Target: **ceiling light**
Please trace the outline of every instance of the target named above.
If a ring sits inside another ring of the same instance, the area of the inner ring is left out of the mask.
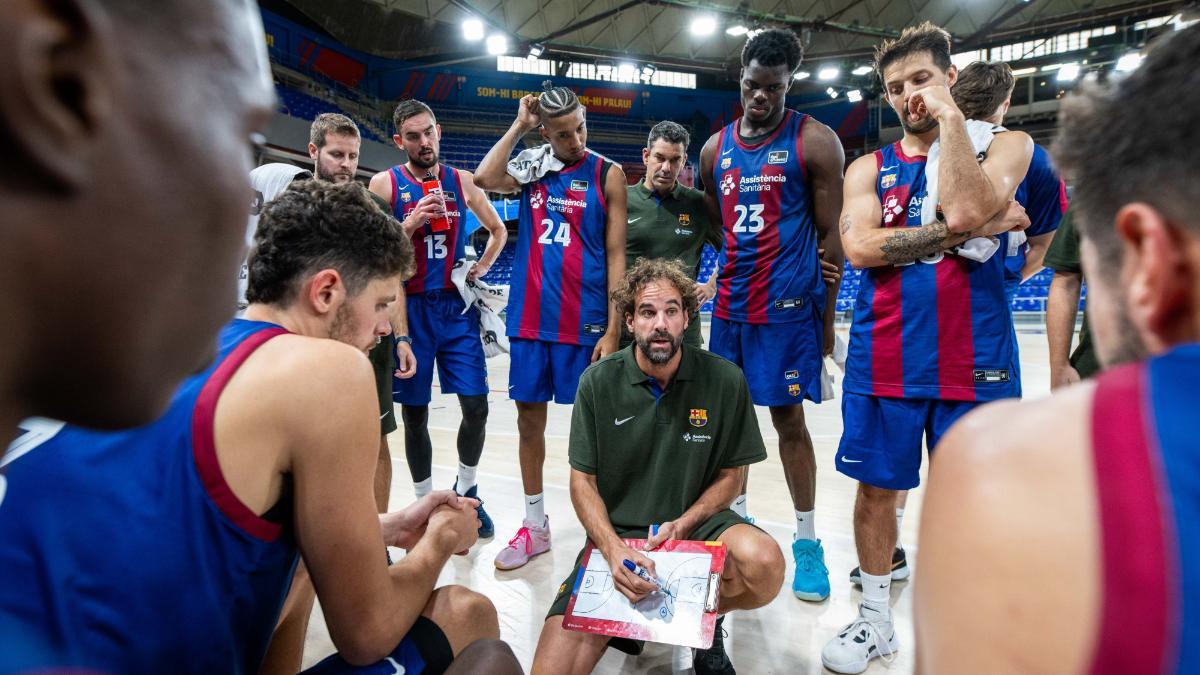
[[[1031,74],[1037,72],[1037,68],[1033,67],[1029,67],[1017,69],[1012,71],[1012,75],[1015,77],[1019,77],[1025,75]]]
[[[1040,67],[1040,72],[1045,72],[1057,70],[1061,68],[1067,64],[1051,64]]]
[[[828,81],[836,79],[840,73],[839,67],[826,67],[819,70],[818,74],[818,78],[823,81]]]
[[[1080,75],[1080,65],[1072,63],[1063,65],[1058,71],[1057,78],[1058,82],[1068,82],[1073,81]]]
[[[700,36],[706,36],[712,34],[717,29],[717,21],[712,15],[700,15],[693,19],[690,25],[690,31],[693,35]]]
[[[806,79],[810,77],[810,72],[805,70],[798,70],[794,75],[795,80],[802,80]]]
[[[531,58],[537,58],[541,57],[545,50],[545,46],[538,43],[534,43],[529,45],[529,52],[528,56]]]
[[[751,30],[746,34],[748,39],[752,39],[762,33],[764,29],[759,28],[757,29]]]
[[[727,35],[734,36],[739,36],[747,34],[750,31],[747,27],[741,24],[736,24],[729,27],[725,31]]]
[[[1118,72],[1129,72],[1135,70],[1140,64],[1142,60],[1142,56],[1136,52],[1131,52],[1120,57],[1115,65]]]
[[[826,92],[830,97],[830,98],[834,99],[838,98],[839,94],[838,90],[832,87],[826,88]]]
[[[633,80],[637,75],[638,69],[633,63],[623,62],[618,65],[617,72],[618,78],[622,80]]]
[[[861,90],[855,89],[847,92],[847,99],[851,102],[860,102],[863,98]]]
[[[869,65],[861,65],[851,71],[853,75],[860,76],[865,75],[873,71],[873,67]]]
[[[657,71],[657,69],[655,65],[647,63],[642,65],[641,72],[641,76],[645,79],[651,79]]]
[[[488,53],[494,55],[501,55],[507,53],[508,49],[508,40],[506,36],[502,34],[494,34],[487,37],[486,44]]]
[[[462,25],[463,34],[463,38],[468,41],[477,41],[483,39],[485,35],[485,29],[482,21],[478,19],[472,18],[464,21]]]

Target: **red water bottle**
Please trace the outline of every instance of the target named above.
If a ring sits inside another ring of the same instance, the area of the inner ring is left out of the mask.
[[[439,179],[434,176],[433,171],[428,171],[423,180],[422,187],[425,195],[434,194],[442,195],[442,186]],[[437,232],[446,231],[450,229],[450,224],[444,210],[441,216],[430,217],[429,222],[432,231]]]

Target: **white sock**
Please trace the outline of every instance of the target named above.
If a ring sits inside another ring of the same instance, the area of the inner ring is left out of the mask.
[[[741,494],[734,500],[730,506],[730,509],[743,519],[747,517],[747,497],[745,494]]]
[[[889,615],[890,585],[891,578],[890,573],[880,576],[872,575],[862,571],[863,604],[872,609],[885,615]]]
[[[422,481],[413,483],[416,498],[419,499],[432,492],[432,475],[430,477]]]
[[[535,524],[540,527],[545,521],[544,500],[544,493],[538,493],[534,495],[525,495],[525,507],[526,515],[525,520]]]
[[[815,534],[814,511],[795,511],[796,525],[796,532],[794,539],[816,540]]]
[[[477,484],[476,479],[477,466],[467,466],[459,461],[458,467],[457,494],[463,495]]]
[[[899,549],[903,549],[901,542],[901,528],[904,512],[904,508],[896,508],[895,511],[897,536],[895,548]]]

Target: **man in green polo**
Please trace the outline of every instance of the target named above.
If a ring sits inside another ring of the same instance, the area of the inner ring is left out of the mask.
[[[722,245],[720,223],[709,216],[702,192],[679,184],[678,178],[687,161],[687,151],[690,140],[689,132],[682,126],[672,121],[661,121],[651,129],[643,155],[646,174],[642,182],[628,187],[627,267],[642,259],[657,258],[680,261],[691,278],[698,278],[703,248],[706,243],[718,251]],[[701,323],[697,314],[693,312],[684,339],[684,345],[702,347]],[[716,291],[716,275],[712,274],[707,284],[695,283],[693,292],[699,307],[713,297]],[[627,329],[622,335],[621,347],[628,346],[633,340]]]
[[[622,538],[647,538],[651,525],[658,525],[657,534],[647,541],[647,551],[670,539],[721,541],[728,549],[719,594],[719,612],[758,608],[770,602],[780,592],[785,566],[780,547],[768,534],[746,522],[727,507],[738,493],[747,465],[767,458],[743,372],[729,361],[684,343],[684,335],[697,305],[693,281],[678,262],[645,258],[631,267],[612,296],[635,343],[596,362],[582,374],[576,398],[569,442],[571,500],[589,538],[613,571],[614,586],[633,603],[647,596],[656,587],[625,569],[624,559],[643,566],[653,574],[654,562],[625,544]],[[640,642],[566,630],[561,624],[579,569],[580,562],[561,586],[541,632],[532,673],[589,673],[610,645],[628,653],[640,653]],[[712,648],[694,654],[695,673],[734,673],[724,649],[719,618]]]
[[[1070,351],[1081,293],[1083,279],[1080,255],[1078,230],[1073,221],[1073,210],[1069,209],[1063,217],[1057,234],[1046,253],[1044,264],[1054,271],[1047,301],[1046,332],[1048,337],[1051,378],[1051,389],[1073,384],[1090,377],[1101,369],[1092,344],[1086,307],[1076,350]]]

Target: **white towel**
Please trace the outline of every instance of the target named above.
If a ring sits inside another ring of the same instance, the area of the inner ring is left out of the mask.
[[[253,169],[250,174],[254,195],[246,232],[246,247],[252,246],[259,218],[263,205],[273,200],[292,182],[298,178],[305,179],[311,178],[312,174],[308,170],[284,163],[269,163]],[[239,314],[247,305],[245,294],[248,281],[248,258],[242,262],[238,283],[238,304]]]
[[[507,163],[507,173],[514,178],[522,185],[531,183],[543,177],[550,172],[561,170],[565,166],[563,162],[555,157],[549,143],[540,146],[523,150]]]
[[[927,193],[922,204],[921,221],[923,225],[937,221],[937,208],[939,204],[939,188],[940,140],[935,140],[928,151],[925,171],[926,179]],[[980,162],[990,146],[995,134],[1006,131],[1006,128],[989,122],[974,120],[966,120],[965,129]],[[999,240],[991,237],[971,239],[955,249],[955,253],[979,262],[986,262],[999,248]]]
[[[839,334],[835,334],[835,343],[832,353],[828,358],[822,360],[821,384],[822,392],[822,401],[835,399],[834,376],[828,367],[828,360],[832,360],[844,375],[848,348],[847,342]]]
[[[500,317],[500,312],[506,307],[508,300],[509,286],[491,285],[477,279],[468,283],[467,274],[474,260],[458,259],[452,270],[451,279],[466,304],[463,314],[472,306],[478,309],[480,317],[480,334],[486,357],[490,358],[502,353],[509,353],[510,349],[504,321]]]

